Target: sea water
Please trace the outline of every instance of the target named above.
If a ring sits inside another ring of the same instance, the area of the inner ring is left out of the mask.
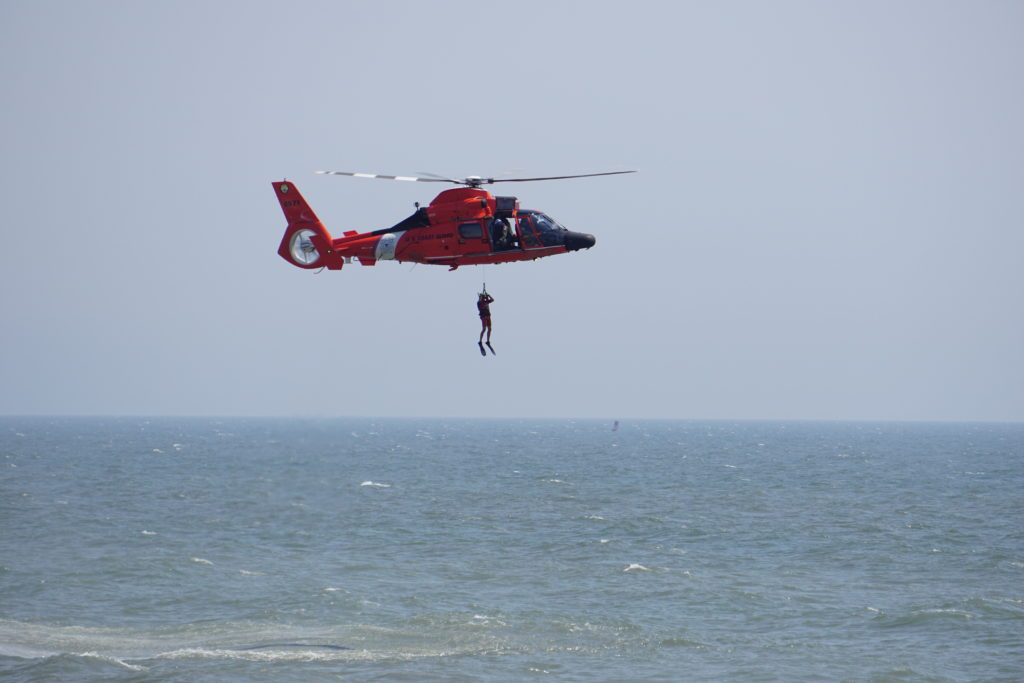
[[[557,680],[770,681],[1016,681],[1024,679],[1024,425],[627,421],[521,420],[10,418],[0,418],[0,677],[7,680],[248,681],[378,680],[443,681]]]

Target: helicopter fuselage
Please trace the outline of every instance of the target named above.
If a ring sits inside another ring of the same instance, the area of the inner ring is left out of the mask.
[[[517,197],[496,196],[478,187],[463,187],[442,191],[427,207],[419,208],[412,215],[389,228],[365,232],[347,231],[340,237],[333,237],[306,202],[293,183],[284,181],[272,183],[288,223],[278,251],[283,258],[297,267],[309,269],[325,268],[336,270],[355,259],[362,265],[372,265],[384,260],[441,265],[454,269],[462,265],[489,264],[529,260],[593,247],[596,241],[592,235],[569,231],[543,212],[519,209]]]

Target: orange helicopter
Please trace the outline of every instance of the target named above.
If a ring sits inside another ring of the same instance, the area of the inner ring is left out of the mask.
[[[635,170],[549,177],[500,179],[475,176],[459,179],[423,174],[431,177],[394,176],[334,171],[316,171],[323,174],[402,181],[450,183],[463,186],[443,191],[426,207],[418,207],[412,215],[390,227],[367,232],[345,231],[341,237],[333,238],[292,182],[284,181],[272,183],[288,224],[278,251],[282,258],[299,268],[339,270],[354,257],[363,266],[375,265],[380,260],[445,265],[452,271],[463,265],[492,264],[528,260],[590,248],[597,242],[593,235],[568,230],[544,212],[520,209],[517,197],[493,195],[480,186],[500,182],[525,182],[626,174]]]

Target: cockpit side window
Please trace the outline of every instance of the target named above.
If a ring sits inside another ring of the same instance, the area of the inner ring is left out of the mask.
[[[521,245],[525,248],[540,246],[540,242],[534,232],[531,214],[520,214],[518,217],[518,223]]]

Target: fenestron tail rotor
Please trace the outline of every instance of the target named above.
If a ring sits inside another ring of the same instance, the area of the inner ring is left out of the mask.
[[[314,171],[320,174],[349,176],[354,177],[383,179],[390,180],[420,182],[445,182],[475,188],[485,184],[492,184],[500,182],[525,182],[555,180],[614,175],[635,173],[635,170],[541,177],[519,178],[502,178],[471,176],[461,179],[448,178],[430,173],[422,173],[418,176],[397,176],[352,172],[330,171]]]
[[[303,229],[297,231],[293,234],[289,244],[289,251],[294,261],[300,265],[305,266],[313,265],[320,258],[320,254],[310,238],[316,234],[312,229]]]

